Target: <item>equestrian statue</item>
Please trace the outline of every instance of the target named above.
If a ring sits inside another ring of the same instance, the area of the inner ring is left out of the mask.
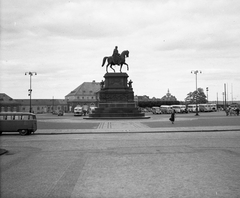
[[[106,66],[106,71],[108,74],[108,67],[110,64],[110,68],[115,72],[115,69],[111,67],[114,65],[120,66],[120,71],[122,74],[122,66],[125,65],[127,66],[127,70],[129,70],[128,64],[126,63],[125,62],[125,57],[129,57],[129,51],[127,50],[123,51],[120,55],[118,52],[118,47],[116,46],[113,52],[113,55],[108,57],[104,57],[103,60],[102,67],[103,67],[107,59],[108,64]]]

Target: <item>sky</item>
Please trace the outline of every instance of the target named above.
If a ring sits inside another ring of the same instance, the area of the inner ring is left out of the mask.
[[[240,101],[240,0],[118,0],[0,0],[1,17],[0,54],[0,93],[5,93],[15,99],[29,99],[28,90],[30,86],[30,76],[24,72],[37,72],[37,75],[32,76],[32,99],[48,99],[52,98],[61,99],[84,82],[102,81],[106,72],[106,66],[102,67],[103,58],[112,55],[114,47],[117,46],[120,53],[125,50],[129,50],[129,57],[125,60],[129,66],[129,70],[123,65],[122,73],[126,71],[133,83],[134,95],[145,95],[158,98],[163,97],[168,91],[180,101],[184,101],[188,93],[194,91],[198,87],[202,88],[210,101],[222,101],[225,83],[227,90],[227,101]],[[121,67],[115,66],[117,73]],[[199,71],[197,75],[190,72]],[[109,67],[109,73],[113,71]],[[205,92],[208,86],[209,92]]]

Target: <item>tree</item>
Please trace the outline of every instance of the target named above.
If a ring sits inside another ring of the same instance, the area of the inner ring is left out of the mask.
[[[206,98],[206,96],[202,88],[198,88],[196,92],[196,89],[194,92],[190,92],[188,93],[186,99],[185,97],[185,102],[189,104],[195,104],[196,102],[196,95],[197,97],[197,103],[200,104],[204,104],[208,102]]]

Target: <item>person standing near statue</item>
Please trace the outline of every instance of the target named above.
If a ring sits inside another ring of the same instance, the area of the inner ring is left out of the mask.
[[[113,57],[113,62],[116,64],[118,64],[120,59],[120,55],[118,51],[118,47],[116,46],[115,46],[112,57]]]

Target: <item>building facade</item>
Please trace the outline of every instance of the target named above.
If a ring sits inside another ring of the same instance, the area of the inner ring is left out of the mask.
[[[61,111],[65,112],[69,111],[68,110],[67,102],[65,100],[61,99],[33,99],[31,100],[32,112],[35,113],[52,113]],[[29,99],[16,99],[16,101],[20,104],[19,109],[19,111],[24,112],[29,112],[30,110],[30,103]]]
[[[65,101],[67,101],[68,109],[71,112],[73,112],[74,108],[78,105],[83,106],[83,105],[87,105],[89,107],[96,107],[98,106],[99,96],[98,92],[99,92],[101,87],[100,82],[97,82],[94,81],[90,82],[85,82],[72,91],[67,95],[65,97]]]
[[[8,94],[3,93],[0,93],[0,111],[3,112],[17,112],[21,110],[19,110],[20,104],[20,103],[15,100],[7,95]]]
[[[61,111],[67,112],[68,110],[67,102],[65,100],[61,99],[32,99],[31,102],[32,112],[37,113],[49,113]],[[30,110],[30,100],[28,99],[13,99],[4,93],[0,93],[0,111],[3,112],[29,112]]]

